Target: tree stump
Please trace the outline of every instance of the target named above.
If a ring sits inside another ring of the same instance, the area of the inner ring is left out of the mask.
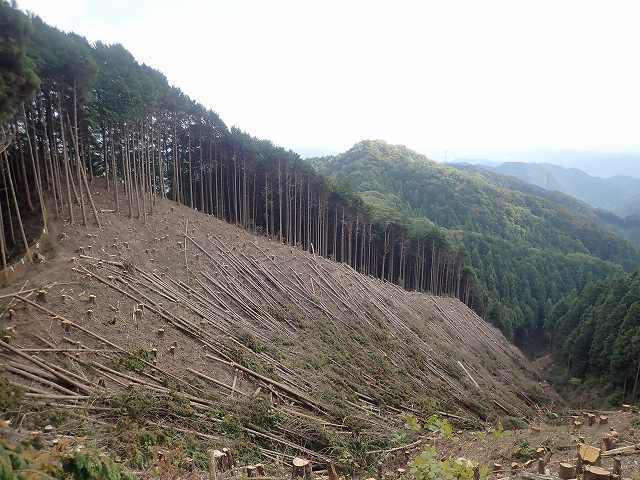
[[[607,451],[612,450],[615,448],[616,444],[616,438],[609,434],[603,437],[602,438],[602,451],[606,452]]]
[[[633,408],[632,405],[627,404],[623,404],[622,407],[623,411],[626,412],[632,412]]]
[[[265,470],[264,465],[260,463],[255,465],[256,473],[258,477],[264,477],[265,475]]]
[[[312,466],[309,460],[296,457],[292,462],[292,474],[291,476],[292,480],[296,479],[301,478],[305,480],[312,480]]]
[[[594,414],[589,413],[587,416],[588,424],[590,426],[591,426],[595,425],[596,417]]]
[[[224,455],[225,466],[225,470],[230,470],[234,468],[235,464],[235,459],[233,454],[231,450],[230,449],[225,447],[222,451]]]
[[[546,472],[546,466],[544,458],[540,457],[539,459],[538,457],[537,469],[537,473],[540,474],[545,474]]]
[[[611,476],[610,472],[607,470],[598,466],[585,466],[583,478],[585,480],[610,480]]]
[[[221,458],[224,457],[224,453],[219,450],[210,449],[208,450],[209,460],[209,476],[210,480],[218,480],[218,474],[222,472],[222,469],[220,468]]]
[[[558,475],[560,479],[565,480],[573,479],[577,477],[577,472],[575,466],[569,463],[560,463],[558,467]]]
[[[607,425],[608,423],[608,417],[603,415],[599,417],[599,424],[602,425]]]
[[[246,465],[246,474],[248,478],[250,478],[258,476],[257,474],[256,467],[252,465],[248,465],[247,467]]]

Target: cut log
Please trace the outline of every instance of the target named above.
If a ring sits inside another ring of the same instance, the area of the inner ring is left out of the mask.
[[[585,466],[583,478],[585,480],[611,480],[611,473],[607,470],[598,466]]]
[[[596,465],[600,463],[601,455],[601,449],[588,445],[584,444],[579,446],[578,450],[578,454],[583,463],[590,465]]]
[[[560,479],[566,480],[573,479],[577,477],[576,467],[569,463],[560,463],[558,467],[558,475]]]
[[[636,445],[631,445],[614,449],[614,450],[609,451],[602,455],[609,457],[620,455],[632,455],[637,453],[640,449],[640,444],[634,444]]]

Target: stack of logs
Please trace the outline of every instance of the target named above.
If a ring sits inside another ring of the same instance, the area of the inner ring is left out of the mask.
[[[611,472],[601,466],[602,453],[602,449],[581,443],[577,443],[577,461],[575,465],[567,462],[560,463],[558,469],[558,475],[560,479],[565,480],[574,479],[581,475],[584,480],[621,480],[622,476],[621,459],[618,457],[614,457],[614,462],[613,471]]]

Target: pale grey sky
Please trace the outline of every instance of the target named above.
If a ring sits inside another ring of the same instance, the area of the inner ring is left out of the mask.
[[[19,7],[38,13],[46,22],[99,41],[122,43],[137,59],[163,71],[171,82],[196,100],[219,113],[225,122],[303,153],[332,153],[344,150],[363,138],[378,138],[408,146],[436,158],[476,155],[494,151],[545,149],[637,151],[640,113],[640,65],[638,61],[640,1],[541,0],[397,1],[216,0],[19,0]]]

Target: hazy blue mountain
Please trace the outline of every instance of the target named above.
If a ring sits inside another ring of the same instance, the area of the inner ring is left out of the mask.
[[[548,190],[561,192],[581,200],[596,208],[608,210],[622,217],[640,213],[640,179],[628,176],[615,176],[604,178],[590,175],[577,168],[567,168],[547,163],[507,162],[495,167],[487,167],[498,173],[515,177],[526,182]]]
[[[640,178],[640,153],[591,152],[577,151],[542,151],[540,152],[529,152],[523,154],[516,160],[537,163],[547,163],[562,166],[568,168],[577,168],[593,176],[608,178],[616,176],[623,176]]]

